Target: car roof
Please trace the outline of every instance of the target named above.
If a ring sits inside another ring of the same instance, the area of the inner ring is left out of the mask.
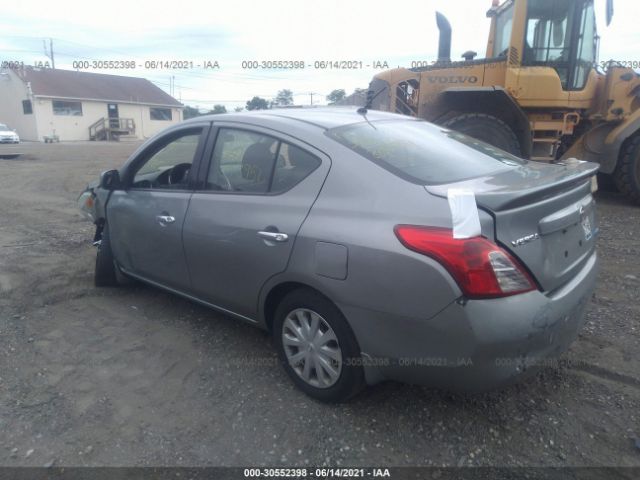
[[[366,116],[358,112],[359,107],[320,107],[298,108],[278,108],[246,112],[206,115],[197,117],[187,120],[187,122],[214,121],[247,121],[252,123],[257,120],[268,125],[273,122],[281,124],[284,119],[292,122],[314,126],[325,130],[346,125],[358,123],[365,121],[390,120],[409,120],[413,118],[401,115],[371,110],[366,110]]]

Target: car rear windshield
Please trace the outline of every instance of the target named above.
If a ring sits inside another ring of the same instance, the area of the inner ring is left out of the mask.
[[[526,161],[488,144],[460,133],[437,126],[424,121],[408,119],[409,120],[388,120],[358,123],[332,129],[327,132],[328,136],[393,173],[413,183],[431,185],[456,182],[471,178],[493,174],[523,165]]]

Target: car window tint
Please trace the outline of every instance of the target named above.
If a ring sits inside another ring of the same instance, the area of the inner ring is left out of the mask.
[[[219,131],[211,161],[205,187],[208,190],[216,190],[257,193],[266,193],[269,187],[276,157],[280,147],[280,142],[272,137],[248,131],[224,128]]]
[[[412,120],[366,122],[339,127],[328,131],[327,135],[359,154],[400,177],[417,184],[437,184],[455,182],[470,178],[496,173],[523,165],[526,161],[472,137],[422,121]]]
[[[279,153],[271,189],[271,193],[279,193],[288,190],[301,181],[319,166],[321,162],[317,157],[291,144],[282,143]]]
[[[134,177],[132,187],[137,188],[183,189],[187,187],[188,176],[197,149],[201,134],[201,130],[196,132],[190,131],[174,139],[150,156],[140,167]]]

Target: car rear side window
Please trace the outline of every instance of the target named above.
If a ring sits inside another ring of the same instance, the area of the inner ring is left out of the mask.
[[[218,134],[207,177],[205,190],[256,193],[280,193],[288,190],[301,181],[320,164],[320,160],[300,148],[270,136],[246,130],[222,128]]]
[[[283,142],[280,147],[270,192],[275,193],[279,193],[288,190],[297,184],[305,178],[321,164],[320,159],[296,146]]]
[[[456,182],[471,178],[495,173],[522,165],[525,161],[488,144],[457,132],[451,131],[423,121],[413,120],[387,120],[383,121],[365,122],[335,128],[328,131],[327,135],[357,153],[381,166],[397,176],[414,183],[429,185]]]

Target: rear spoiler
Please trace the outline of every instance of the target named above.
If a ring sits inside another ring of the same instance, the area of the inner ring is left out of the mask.
[[[567,159],[554,165],[564,166],[568,168],[563,172],[559,172],[555,177],[539,181],[533,178],[512,184],[512,188],[497,187],[489,181],[484,181],[481,177],[451,184],[442,185],[424,186],[428,192],[439,197],[448,198],[448,191],[453,188],[461,188],[473,191],[478,205],[496,211],[506,210],[536,203],[545,198],[552,197],[560,193],[580,187],[598,173],[599,164],[573,159]],[[513,194],[517,191],[517,195]]]

